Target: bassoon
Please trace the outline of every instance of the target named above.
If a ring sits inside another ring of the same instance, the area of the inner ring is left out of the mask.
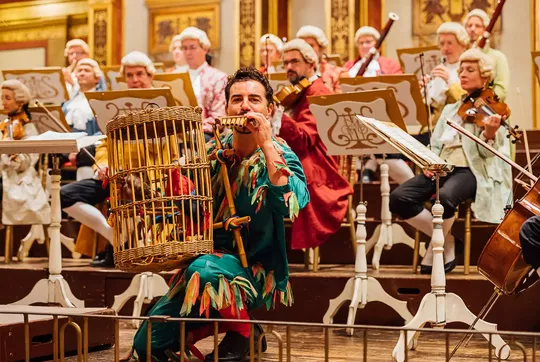
[[[485,47],[486,43],[489,38],[498,19],[502,13],[502,10],[506,0],[499,0],[499,1],[495,10],[492,17],[491,18],[489,23],[485,30],[484,34],[478,38],[474,46],[481,48],[481,49]]]

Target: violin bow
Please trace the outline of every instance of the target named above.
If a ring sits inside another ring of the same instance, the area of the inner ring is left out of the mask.
[[[427,84],[424,84],[424,101],[427,111],[427,124],[429,136],[429,147],[431,144],[431,137],[433,130],[432,131],[431,117],[432,117],[430,104],[428,103],[427,90]],[[424,51],[420,53],[419,58],[421,66],[420,68],[422,76],[422,80],[424,80],[426,76],[425,71]]]
[[[528,141],[527,132],[524,128],[522,131],[523,132],[524,144],[526,152],[527,163],[527,167],[528,169],[531,173],[533,172],[531,158],[529,145]],[[519,96],[521,113],[524,115],[524,109],[521,91],[519,85],[517,88],[517,92]],[[532,179],[531,181],[531,186],[533,186]]]
[[[265,77],[268,79],[269,71],[269,62],[268,45],[269,35],[267,35],[265,39],[266,56],[266,58]]]
[[[68,131],[65,126],[49,111],[45,105],[38,100],[35,100],[35,105],[43,109],[44,109],[47,114],[53,121],[58,127],[64,131],[64,133],[69,133],[69,129]],[[98,164],[94,156],[85,148],[81,148],[94,163],[96,166],[100,171],[105,172]]]

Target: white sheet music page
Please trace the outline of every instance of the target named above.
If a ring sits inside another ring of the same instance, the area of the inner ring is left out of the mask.
[[[29,137],[24,140],[7,140],[0,142],[0,154],[29,153],[46,153],[55,154],[77,152],[82,148],[89,146],[106,137],[105,135],[93,136],[87,136],[87,134],[83,132],[73,133],[61,133],[50,131],[38,135]]]

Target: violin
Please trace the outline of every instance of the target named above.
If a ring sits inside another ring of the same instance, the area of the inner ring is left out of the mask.
[[[23,111],[24,112],[16,112],[13,114],[8,115],[8,119],[6,119],[0,123],[1,140],[5,140],[9,139],[12,140],[20,140],[24,138],[25,134],[24,125],[30,121],[27,114]]]
[[[281,105],[285,108],[289,108],[298,101],[304,90],[312,84],[307,78],[303,77],[297,84],[285,86],[275,93],[273,97],[275,102]]]
[[[465,122],[475,123],[479,127],[483,127],[484,125],[483,121],[488,117],[497,114],[501,116],[501,124],[508,132],[507,138],[512,137],[512,144],[522,140],[522,134],[517,125],[515,127],[511,127],[506,121],[510,115],[511,111],[507,104],[501,101],[491,88],[485,88],[473,92],[465,97],[463,102],[458,111],[458,116]]]

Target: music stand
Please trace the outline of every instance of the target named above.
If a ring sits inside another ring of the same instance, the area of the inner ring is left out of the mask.
[[[425,65],[426,63],[425,73],[430,74],[432,69],[439,64],[442,56],[440,49],[436,46],[428,46],[426,47],[403,48],[396,50],[403,73],[410,74],[414,74],[420,81],[422,75],[421,71],[420,54],[425,54]]]
[[[40,134],[50,131],[62,133],[67,132],[70,128],[65,119],[64,113],[60,106],[47,106],[47,111],[41,107],[29,107],[28,111],[31,114],[32,122],[36,127]],[[33,244],[35,240],[40,244],[44,243],[46,239],[44,227],[42,224],[36,224],[31,226],[30,230],[26,236],[21,241],[17,255],[18,261],[24,261],[28,255]],[[81,254],[75,251],[75,246],[74,239],[67,237],[60,232],[60,242],[70,251],[73,258],[78,260],[81,256]],[[58,125],[51,117],[48,112],[60,122]]]
[[[57,303],[65,307],[71,307],[84,308],[84,301],[77,299],[72,293],[67,283],[61,274],[62,266],[60,233],[61,223],[60,188],[61,173],[59,167],[59,154],[77,152],[82,148],[94,143],[104,136],[86,136],[86,133],[63,133],[47,132],[40,135],[29,137],[25,140],[5,141],[0,142],[0,154],[29,153],[43,153],[52,155],[53,161],[51,176],[52,181],[51,188],[51,223],[48,229],[50,239],[49,274],[48,278],[39,280],[28,295],[22,299],[10,304],[23,305],[30,305],[36,303]]]
[[[405,361],[405,348],[412,348],[416,346],[419,333],[415,332],[404,333],[408,330],[415,330],[421,328],[428,322],[435,328],[443,328],[447,323],[456,322],[461,322],[485,332],[492,332],[497,330],[496,324],[489,323],[480,319],[470,311],[461,298],[457,294],[445,292],[446,283],[443,256],[444,246],[444,236],[442,228],[443,221],[442,217],[444,209],[439,200],[439,179],[453,168],[434,153],[411,136],[392,123],[382,122],[372,118],[357,116],[359,121],[412,161],[423,170],[434,172],[436,184],[436,201],[432,208],[433,218],[433,233],[431,241],[433,245],[433,267],[431,277],[431,292],[425,295],[422,300],[419,309],[413,319],[405,326],[393,351],[392,355],[395,361],[400,362]],[[510,352],[510,348],[499,335],[494,335],[482,334],[496,348],[496,355],[506,360]]]
[[[31,94],[31,99],[38,100],[45,104],[59,105],[68,100],[69,100],[69,94],[67,90],[63,72],[62,71],[61,67],[47,67],[45,68],[15,70],[2,70],[2,73],[5,80],[11,79],[15,79],[20,81],[27,86]]]
[[[420,91],[417,79],[411,74],[403,75],[389,75],[374,77],[367,77],[345,78],[340,79],[341,87],[344,92],[354,92],[381,89],[389,89],[393,91],[397,100],[397,105],[405,123],[409,128],[420,125],[423,126],[427,125],[427,115]],[[368,241],[366,247],[368,252],[375,246],[372,263],[374,269],[379,269],[382,250],[390,250],[395,243],[402,243],[409,246],[414,250],[415,240],[408,236],[401,225],[392,223],[392,216],[389,210],[389,192],[390,188],[387,177],[383,178],[383,172],[388,174],[388,167],[383,159],[381,166],[381,192],[382,202],[381,217],[382,223],[375,230],[372,236]],[[419,252],[420,256],[425,255],[425,243],[421,241]],[[384,118],[376,118],[385,121],[389,120]],[[390,119],[394,121],[395,117]],[[395,153],[393,149],[391,153]]]
[[[394,149],[374,133],[370,131],[357,120],[356,115],[364,112],[376,115],[389,120],[395,120],[400,127],[405,127],[397,106],[394,92],[390,90],[376,90],[371,91],[343,94],[335,94],[308,98],[311,110],[316,119],[319,136],[328,149],[328,155],[362,156],[367,154],[380,153],[395,153]],[[367,232],[365,226],[367,209],[366,205],[362,200],[363,195],[361,190],[361,201],[356,209],[357,215],[355,270],[355,276],[349,279],[339,296],[329,301],[329,307],[323,318],[323,323],[328,324],[333,323],[333,318],[343,304],[350,300],[347,324],[354,325],[357,309],[363,308],[370,302],[379,301],[391,307],[407,322],[413,318],[407,307],[407,302],[398,300],[386,293],[378,281],[367,274],[366,243]],[[381,166],[381,176],[385,178],[388,185],[388,165]],[[388,186],[383,195],[389,197],[390,190]],[[352,336],[354,331],[352,328],[347,328],[347,333]],[[384,227],[384,232],[393,232]]]
[[[285,72],[278,72],[274,73],[271,73],[267,75],[267,77],[272,88],[274,92],[274,94],[281,90],[284,87],[290,85],[290,83]]]
[[[109,120],[120,114],[151,108],[171,107],[177,105],[169,88],[160,88],[158,89],[132,89],[121,91],[95,92],[87,92],[85,94],[95,115],[99,126],[103,134],[106,134],[106,125]],[[169,288],[167,283],[161,275],[150,272],[144,272],[134,276],[129,286],[123,293],[114,296],[114,302],[111,308],[118,313],[123,307],[132,297],[136,297],[132,314],[135,317],[140,317],[143,304],[151,303],[155,297],[160,297],[166,294]],[[138,328],[140,321],[136,319],[132,320],[133,328]]]

